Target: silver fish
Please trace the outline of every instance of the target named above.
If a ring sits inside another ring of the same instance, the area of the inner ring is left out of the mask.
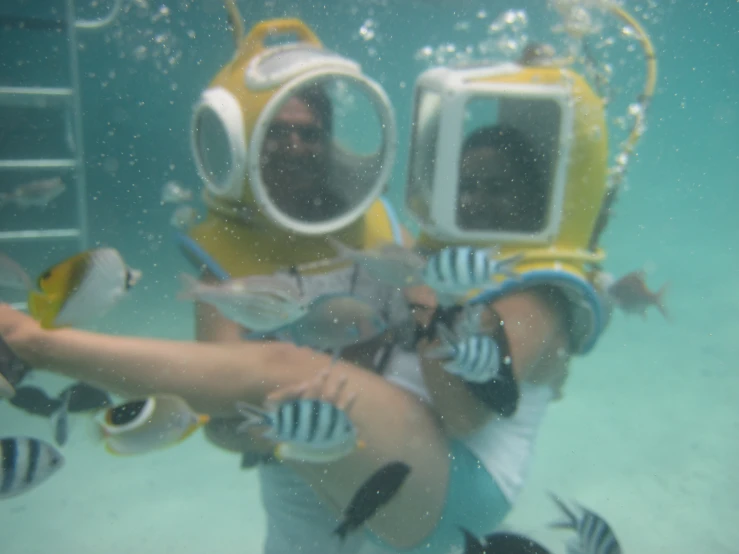
[[[383,333],[387,328],[387,323],[377,309],[368,301],[351,295],[337,293],[318,296],[309,304],[307,313],[304,317],[277,331],[277,337],[282,340],[292,342],[299,346],[307,346],[315,349],[332,351],[335,361],[344,347],[367,341]]]
[[[422,272],[426,264],[426,259],[407,247],[393,243],[386,243],[377,248],[363,251],[350,248],[332,237],[327,237],[328,241],[340,257],[360,265],[373,277],[383,283],[399,288],[423,284]]]
[[[322,462],[332,461],[345,456],[362,445],[357,439],[356,429],[346,413],[334,405],[317,399],[296,399],[278,404],[271,413],[242,402],[237,403],[237,409],[247,420],[239,426],[238,431],[243,432],[254,426],[264,426],[269,428],[262,436],[278,443],[275,454],[280,459],[297,459],[305,461]]]
[[[184,284],[179,299],[194,300],[213,305],[225,317],[254,332],[267,333],[291,324],[306,315],[307,309],[294,282],[287,277],[279,275],[263,276],[256,276],[234,279],[215,284],[204,283],[187,274],[182,274],[181,279]]]
[[[37,486],[63,467],[64,459],[61,453],[52,445],[37,439],[26,437],[7,437],[0,439],[0,499],[8,498],[22,494]]]
[[[551,497],[566,517],[566,521],[559,521],[550,525],[555,528],[568,529],[576,531],[577,537],[567,544],[567,554],[621,554],[622,550],[609,524],[599,515],[584,507],[579,507],[581,513],[579,517],[558,498],[550,493]]]
[[[12,203],[22,208],[36,207],[44,209],[54,200],[66,190],[66,186],[60,177],[55,177],[51,178],[36,180],[21,185],[17,187],[10,193],[0,193],[0,208],[7,204]]]
[[[65,390],[60,397],[61,403],[58,409],[51,415],[50,420],[52,427],[56,444],[61,447],[65,445],[69,436],[69,407],[71,398],[74,391],[71,387]]]
[[[169,203],[177,204],[191,201],[193,196],[192,191],[184,187],[178,181],[169,181],[163,186],[161,196],[161,204],[163,205]]]
[[[10,258],[2,253],[0,253],[0,289],[8,289],[26,292],[31,289],[33,285],[29,276],[21,266]]]
[[[495,249],[489,250],[461,246],[444,248],[429,258],[423,273],[424,282],[438,293],[453,295],[461,295],[471,290],[493,285],[492,278],[496,275],[503,275],[513,278],[519,278],[512,268],[523,256],[522,254],[499,260],[495,259]]]

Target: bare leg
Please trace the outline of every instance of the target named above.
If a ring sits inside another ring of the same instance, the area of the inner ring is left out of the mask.
[[[416,546],[433,531],[442,512],[448,481],[449,462],[447,442],[436,419],[423,403],[379,377],[349,364],[338,362],[326,376],[323,394],[316,395],[340,405],[352,401],[350,416],[356,427],[360,438],[367,446],[338,461],[322,464],[288,462],[336,512],[337,517],[346,508],[357,490],[372,474],[389,462],[400,461],[411,466],[411,473],[395,497],[368,522],[369,528],[391,546],[402,548]],[[304,366],[298,374],[301,378],[289,384],[283,380],[279,385],[285,391],[270,396],[269,400],[299,395],[302,391],[301,382],[310,372],[318,382],[330,360],[328,356],[316,355],[309,359],[310,369]],[[316,397],[310,391],[306,391],[305,397]]]

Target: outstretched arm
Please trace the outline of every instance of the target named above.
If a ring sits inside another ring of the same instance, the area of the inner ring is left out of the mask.
[[[261,402],[261,397],[272,390],[266,389],[257,369],[272,368],[276,375],[288,379],[305,364],[306,353],[287,343],[257,342],[236,342],[239,330],[207,325],[199,326],[221,334],[219,343],[179,341],[107,335],[74,329],[42,330],[32,318],[5,305],[0,305],[0,334],[19,357],[36,368],[45,369],[93,384],[125,396],[138,396],[166,392],[180,395],[196,410],[213,415],[233,415],[235,401],[241,400]],[[206,311],[198,310],[201,317],[216,317]]]

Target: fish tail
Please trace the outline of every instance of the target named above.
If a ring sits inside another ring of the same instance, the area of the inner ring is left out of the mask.
[[[448,361],[454,358],[457,352],[456,341],[456,337],[452,331],[443,323],[439,323],[436,327],[437,335],[441,343],[440,345],[424,353],[424,358],[436,360],[443,360]]]
[[[567,521],[557,521],[550,524],[552,528],[577,530],[577,516],[566,506],[562,500],[557,497],[554,493],[549,492],[550,496],[567,518]]]
[[[347,518],[341,522],[339,526],[335,529],[334,534],[338,536],[343,543],[349,533],[354,527],[351,521]]]
[[[196,300],[196,292],[199,282],[196,278],[189,274],[185,273],[181,273],[179,277],[182,287],[177,296],[178,300]]]
[[[666,320],[670,320],[671,318],[670,314],[667,309],[664,302],[664,297],[670,286],[670,282],[667,282],[659,289],[655,295],[655,304],[658,310]]]
[[[483,546],[479,539],[471,532],[463,527],[459,527],[459,529],[464,536],[465,544],[464,554],[486,554]]]
[[[99,422],[95,416],[87,418],[85,427],[86,429],[86,435],[91,439],[94,444],[98,444],[102,443],[106,440],[108,436],[103,425]]]
[[[526,254],[520,253],[499,261],[497,264],[496,273],[497,273],[509,278],[516,279],[520,279],[520,274],[513,269],[516,265],[524,259],[525,255]]]
[[[256,426],[267,426],[271,425],[271,417],[264,411],[245,402],[237,402],[236,407],[239,412],[246,420],[238,426],[237,431],[241,433],[245,432],[250,428]]]

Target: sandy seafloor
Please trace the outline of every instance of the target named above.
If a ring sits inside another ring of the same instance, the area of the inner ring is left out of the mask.
[[[730,38],[712,40],[714,18],[702,13],[704,27],[666,34],[659,89],[649,120],[650,129],[630,170],[629,190],[623,195],[604,241],[609,250],[608,269],[619,275],[641,267],[648,269],[651,288],[670,280],[667,304],[673,317],[667,323],[653,310],[646,321],[616,312],[609,329],[592,353],[574,361],[563,400],[553,405],[542,427],[530,478],[506,525],[542,540],[554,553],[562,554],[568,533],[545,528],[558,514],[546,491],[576,500],[604,516],[614,528],[626,554],[739,554],[739,479],[736,468],[739,457],[739,316],[739,258],[735,245],[739,230],[735,212],[739,202],[737,68],[725,64]],[[201,432],[175,448],[131,459],[114,458],[90,440],[84,417],[75,416],[64,469],[33,492],[0,502],[0,554],[258,554],[265,535],[255,472],[241,471],[238,456],[208,446]],[[186,268],[172,248],[162,245],[163,259],[137,255],[136,245],[127,250],[123,230],[117,243],[133,266],[143,268],[145,277],[134,293],[97,327],[102,331],[146,336],[191,339],[192,317],[189,307],[174,300],[175,275]],[[0,402],[0,435],[26,435],[52,440],[48,421],[25,415]],[[29,382],[57,391],[67,383],[62,379],[37,372]],[[689,12],[683,22],[694,20]]]

